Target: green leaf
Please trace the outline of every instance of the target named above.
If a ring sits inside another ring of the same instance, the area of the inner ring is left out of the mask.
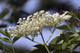
[[[14,37],[13,42],[13,43],[17,41],[20,37],[16,37],[18,36]]]
[[[72,12],[67,13],[73,16],[72,17],[78,20],[80,19]]]
[[[0,29],[0,33],[3,33],[1,34],[6,35],[5,31],[1,30]]]
[[[0,30],[0,34],[1,33],[7,37],[10,38],[10,34],[7,32],[7,28],[4,32],[4,30]]]
[[[80,36],[75,37],[71,38],[68,42],[68,46],[70,46],[74,44],[80,44]]]
[[[77,36],[73,38],[73,41],[80,41],[80,36]]]
[[[9,8],[5,9],[4,9],[2,13],[0,15],[0,19],[1,19],[9,12]]]
[[[63,45],[57,44],[55,45],[51,45],[54,49],[59,50],[61,50],[62,46]]]
[[[62,45],[62,50],[65,50],[67,47],[67,43],[65,41]]]
[[[70,46],[74,44],[74,39],[72,39],[68,41],[68,46]]]
[[[65,34],[62,34],[64,42],[68,42],[69,40],[69,35]]]
[[[9,18],[3,21],[7,21],[11,23],[15,22],[15,19],[13,18]]]
[[[80,36],[80,31],[78,33]]]
[[[0,39],[6,42],[11,43],[11,42],[8,38],[2,37],[0,37]]]
[[[80,41],[80,36],[77,36],[76,39],[76,41]]]
[[[10,34],[7,32],[7,28],[5,31],[6,35],[5,36],[9,38],[10,38]]]
[[[1,41],[0,42],[0,49],[3,50],[2,44],[3,45]]]
[[[0,45],[3,45],[2,42],[3,41],[0,41]]]
[[[37,47],[37,49],[31,51],[30,53],[47,53],[47,52],[46,48],[42,45],[36,45],[33,47]]]
[[[66,35],[70,36],[74,34],[73,32],[66,32]]]
[[[60,36],[55,37],[54,40],[53,38],[49,44],[50,44],[50,45],[59,43],[62,39],[62,37]]]
[[[56,28],[63,30],[71,30],[73,28],[74,24],[73,22],[72,24],[64,25],[57,27]]]
[[[43,45],[38,45],[40,44],[33,46],[37,48],[43,48],[41,47],[45,48],[44,47]]]

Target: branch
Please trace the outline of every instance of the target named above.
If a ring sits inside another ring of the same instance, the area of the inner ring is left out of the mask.
[[[55,25],[54,28],[53,32],[51,32],[51,34],[47,41],[46,42],[47,44],[48,42],[52,36],[55,30],[56,30]]]
[[[45,47],[48,53],[50,53],[50,52],[46,44],[43,36],[41,30],[40,32],[41,36]]]
[[[37,42],[33,40],[28,37],[25,37],[28,39],[32,41],[33,42],[37,43],[41,45],[44,45],[41,43]]]

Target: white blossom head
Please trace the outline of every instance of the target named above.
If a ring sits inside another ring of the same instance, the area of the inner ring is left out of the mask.
[[[38,35],[37,31],[38,32],[43,29],[43,27],[47,26],[45,27],[56,25],[60,22],[62,22],[62,21],[70,19],[72,17],[70,15],[66,15],[67,11],[63,14],[61,15],[58,14],[60,13],[54,13],[52,16],[49,11],[45,12],[44,10],[39,11],[41,12],[37,12],[32,15],[30,15],[26,18],[21,19],[23,18],[19,18],[18,23],[17,21],[18,25],[17,25],[13,28],[10,30],[9,31],[12,35],[13,37],[13,35],[20,36],[24,36],[22,35],[29,36],[27,35],[37,36]]]

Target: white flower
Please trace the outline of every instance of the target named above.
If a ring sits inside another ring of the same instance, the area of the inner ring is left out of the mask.
[[[23,18],[24,21],[26,18]]]
[[[18,22],[16,23],[20,24],[15,26],[16,27],[10,27],[12,28],[8,27],[10,28],[9,32],[13,35],[11,36],[16,36],[14,35],[19,36],[24,36],[22,35],[29,36],[27,35],[37,36],[38,35],[37,31],[38,32],[44,28],[42,27],[45,27],[46,25],[46,27],[55,25],[56,24],[57,26],[58,23],[63,21],[67,19],[70,19],[72,17],[70,15],[66,15],[67,12],[63,13],[65,14],[59,15],[59,13],[54,13],[56,14],[51,15],[49,11],[45,12],[44,10],[39,11],[41,12],[37,12],[32,15],[29,15],[26,20],[26,18],[21,19],[23,18],[19,18]]]
[[[37,12],[35,13],[33,14],[36,15],[39,13]]]
[[[46,11],[42,10],[39,12],[41,14],[45,12]]]
[[[66,15],[62,18],[65,20],[67,20],[72,17],[70,15]]]

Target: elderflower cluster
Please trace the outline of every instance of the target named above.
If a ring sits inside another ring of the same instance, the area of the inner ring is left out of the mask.
[[[26,18],[28,19],[24,18],[22,19],[21,17],[17,23],[19,24],[14,27],[9,29],[9,33],[13,34],[12,35],[12,36],[16,36],[14,35],[19,36],[25,35],[26,36],[30,35],[34,36],[38,35],[38,32],[43,29],[44,26],[48,27],[49,26],[57,25],[58,23],[63,21],[66,20],[70,19],[72,17],[69,15],[65,15],[69,12],[66,11],[64,14],[60,15],[58,14],[60,13],[56,13],[52,15],[51,15],[49,11],[45,12],[44,10],[39,11],[41,12],[37,12],[32,15],[30,15]]]

